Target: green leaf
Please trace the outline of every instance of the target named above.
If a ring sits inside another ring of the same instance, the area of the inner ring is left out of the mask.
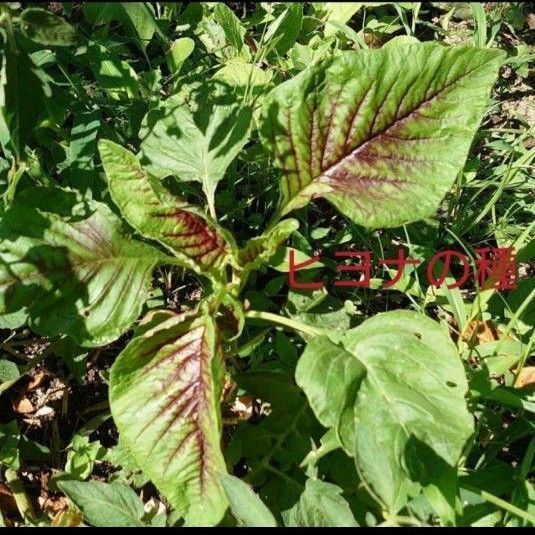
[[[70,175],[70,183],[72,187],[80,190],[95,193],[97,189],[95,186],[97,178],[93,161],[96,150],[96,141],[99,130],[101,126],[101,111],[99,109],[89,111],[85,110],[75,115],[73,127],[71,131],[69,149]]]
[[[250,486],[238,478],[228,474],[221,474],[220,479],[230,503],[231,512],[238,522],[238,526],[255,527],[277,527],[277,522],[269,510]]]
[[[97,3],[85,2],[82,9],[86,20],[92,25],[95,25],[108,23],[114,20],[121,20],[121,17],[124,13],[120,3],[116,2],[101,2]]]
[[[363,4],[360,2],[327,2],[325,5],[325,10],[326,14],[325,19],[325,27],[324,32],[325,38],[334,34],[338,31],[336,26],[329,23],[336,22],[343,24],[347,23],[352,17],[355,14],[359,11]]]
[[[286,527],[357,527],[358,525],[346,500],[341,496],[342,490],[336,485],[322,481],[313,479],[307,479],[304,492],[301,495],[299,501],[289,510],[282,513],[284,523]]]
[[[226,62],[213,76],[213,80],[218,80],[226,84],[235,89],[240,96],[244,96],[249,89],[254,96],[264,93],[271,82],[272,77],[270,73],[264,70],[252,63],[247,62],[240,58],[235,58]]]
[[[141,520],[145,513],[143,503],[136,493],[129,486],[115,482],[110,484],[94,481],[83,482],[82,481],[58,481],[58,486],[74,503],[81,511],[85,520],[94,527],[140,527],[145,525]]]
[[[133,153],[109,140],[100,140],[98,146],[112,198],[129,224],[145,237],[157,240],[170,250],[188,267],[198,272],[211,270],[216,276],[229,257],[229,246],[220,228],[192,205],[170,194],[161,184],[142,169],[137,158]]]
[[[260,236],[250,239],[239,252],[238,257],[240,265],[244,266],[245,271],[257,269],[269,261],[277,252],[281,246],[299,226],[299,222],[295,219],[287,219],[280,222],[276,225]],[[296,251],[295,258],[296,263],[303,261],[302,257],[303,253]],[[282,261],[287,261],[287,255]],[[305,260],[309,258],[305,256]]]
[[[121,59],[114,53],[101,44],[91,43],[87,48],[87,57],[90,66],[100,87],[106,91],[111,98],[115,100],[130,99],[136,96],[139,91],[139,81],[136,73],[127,61]]]
[[[171,73],[175,74],[179,72],[184,61],[190,56],[194,49],[195,45],[194,41],[188,37],[183,37],[174,41],[171,46],[167,58],[167,62]]]
[[[23,11],[20,16],[22,29],[25,35],[30,39],[35,42],[45,46],[67,46],[76,44],[76,32],[74,28],[62,18],[42,8],[28,8]]]
[[[116,21],[120,22],[124,29],[125,33],[133,38],[139,48],[144,52],[155,32],[164,42],[168,41],[167,37],[160,29],[156,20],[152,6],[146,2],[102,2],[98,4],[84,3],[83,8],[84,16],[91,24],[96,25]]]
[[[0,142],[3,148],[13,152],[17,157],[21,156],[33,130],[45,115],[45,99],[51,96],[51,91],[45,74],[36,66],[25,52],[17,49],[10,43],[6,43],[0,34],[1,57],[0,82]]]
[[[201,183],[213,215],[214,194],[217,184],[223,177],[227,168],[238,154],[248,140],[251,120],[251,110],[247,107],[241,107],[232,102],[218,104],[204,100],[193,114],[186,105],[177,105],[167,103],[150,112],[147,117],[148,133],[141,143],[141,162],[150,173],[160,178],[172,175],[183,181],[196,181]]]
[[[269,509],[275,513],[288,509],[297,502],[301,493],[306,477],[300,465],[310,449],[312,440],[319,440],[323,431],[314,416],[305,395],[295,384],[293,377],[293,366],[288,373],[280,370],[281,364],[274,362],[279,369],[250,370],[235,376],[238,386],[254,398],[258,398],[269,404],[270,413],[258,422],[247,421],[238,426],[228,451],[240,451],[234,462],[244,463],[249,469],[247,476],[247,483],[251,484]],[[259,354],[264,354],[267,347],[262,346]]]
[[[89,477],[93,470],[95,461],[103,459],[107,451],[98,440],[90,442],[89,437],[75,433],[75,435],[67,449],[68,449],[67,457],[64,470],[71,478],[84,480]]]
[[[129,26],[135,36],[138,45],[143,52],[146,49],[155,32],[156,22],[153,14],[144,2],[121,2],[120,4],[125,16],[121,17]]]
[[[8,360],[2,359],[0,361],[0,384],[6,381],[10,381],[18,379],[20,377],[20,373],[18,368],[16,364]]]
[[[17,470],[20,466],[19,443],[20,439],[20,435],[17,423],[15,420],[5,424],[0,424],[0,467],[5,467]]]
[[[271,43],[273,43],[274,50],[280,55],[285,54],[294,44],[301,30],[303,19],[303,7],[301,3],[293,3],[288,6],[270,25],[264,35],[262,41],[266,47],[271,48]]]
[[[219,2],[215,4],[214,13],[214,17],[218,24],[223,28],[227,41],[235,48],[239,51],[242,49],[244,42],[245,28],[241,25],[240,21],[229,7],[223,3]]]
[[[185,519],[188,525],[212,525],[220,521],[227,507],[227,500],[218,478],[219,474],[227,472],[220,448],[221,423],[219,406],[224,372],[223,357],[214,320],[209,314],[205,313],[193,318],[178,314],[132,340],[115,361],[110,374],[110,404],[113,417],[126,444],[138,464],[158,488]]]
[[[149,290],[153,268],[167,258],[156,249],[126,236],[124,226],[105,204],[92,201],[82,204],[77,203],[74,193],[54,188],[28,188],[20,195],[10,209],[5,212],[0,222],[0,314],[12,313],[24,307],[28,308],[30,327],[43,336],[69,334],[82,346],[97,346],[111,342],[125,332],[138,317]]]
[[[14,330],[20,327],[26,323],[27,319],[27,315],[26,310],[22,309],[17,311],[10,314],[0,315],[0,329],[7,329]]]
[[[473,431],[473,420],[468,411],[464,397],[467,391],[467,382],[463,366],[453,343],[437,323],[417,313],[401,310],[377,315],[345,333],[339,346],[324,336],[313,339],[307,346],[296,368],[296,381],[304,390],[319,421],[327,427],[334,427],[346,452],[355,458],[357,468],[390,510],[399,510],[406,502],[407,488],[411,481],[419,481],[425,486],[437,468],[456,465],[464,445]]]
[[[349,51],[309,68],[275,88],[266,99],[262,132],[265,143],[274,153],[282,172],[280,214],[285,214],[308,203],[311,198],[324,197],[354,222],[370,227],[395,226],[432,215],[464,164],[473,137],[488,104],[489,92],[496,78],[503,52],[469,47],[445,47],[432,42],[412,45],[388,47],[377,50]]]

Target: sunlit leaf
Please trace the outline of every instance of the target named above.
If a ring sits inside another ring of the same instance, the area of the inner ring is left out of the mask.
[[[169,249],[189,267],[197,271],[203,270],[216,272],[228,260],[229,246],[215,223],[211,223],[200,211],[188,203],[172,195],[164,189],[159,180],[153,178],[141,168],[139,161],[133,153],[109,140],[100,140],[98,147],[106,174],[111,195],[127,222],[145,237],[157,240]]]
[[[230,507],[233,515],[236,519],[239,526],[254,527],[277,527],[276,521],[271,513],[261,500],[247,484],[236,477],[229,474],[221,474],[220,480],[224,488],[230,503]]]
[[[110,402],[112,414],[122,436],[136,461],[171,503],[184,517],[188,525],[215,525],[225,513],[228,503],[218,478],[219,474],[226,471],[225,464],[220,448],[221,423],[219,406],[224,368],[222,353],[214,320],[206,313],[198,317],[174,316],[132,340],[112,366],[110,381]]]
[[[299,226],[298,220],[292,219],[288,219],[278,223],[261,236],[250,239],[240,251],[238,256],[239,262],[244,267],[246,271],[257,269],[266,263],[276,254],[280,247]],[[299,258],[296,254],[296,262],[299,262]]]
[[[0,220],[0,313],[11,313],[26,306],[28,313],[30,326],[41,335],[69,334],[81,345],[102,345],[112,341],[125,332],[138,317],[149,290],[153,268],[165,260],[165,256],[153,247],[126,236],[124,226],[105,204],[93,201],[76,205],[71,202],[74,195],[52,188],[26,189]],[[74,205],[78,211],[73,213]]]
[[[399,310],[376,315],[343,335],[340,344],[335,344],[325,335],[309,342],[296,367],[296,381],[303,388],[318,419],[324,425],[335,429],[346,452],[354,457],[359,472],[390,509],[398,511],[406,502],[408,487],[412,481],[428,485],[436,469],[445,474],[457,463],[463,447],[473,431],[473,420],[467,409],[464,397],[467,391],[466,375],[455,346],[437,323],[415,312]]]
[[[94,527],[140,527],[145,524],[141,520],[144,514],[143,502],[131,488],[126,485],[116,482],[109,484],[97,481],[67,481],[58,481],[58,486],[75,504],[81,510],[86,521]]]
[[[275,88],[266,99],[262,132],[266,144],[274,153],[282,171],[280,212],[285,214],[308,203],[311,198],[324,197],[355,222],[370,227],[395,226],[432,215],[463,165],[475,132],[488,104],[489,92],[495,80],[503,53],[495,50],[466,47],[446,47],[433,43],[346,52],[306,70]]]
[[[112,99],[117,100],[133,98],[139,91],[139,81],[136,73],[129,63],[121,58],[101,44],[94,43],[90,43],[87,49],[87,57],[91,68],[100,87],[106,91]]]
[[[196,181],[201,183],[210,207],[214,205],[214,195],[217,184],[223,177],[226,170],[248,140],[251,117],[251,110],[246,107],[241,107],[231,101],[217,103],[203,99],[194,113],[185,105],[177,105],[169,102],[150,112],[146,118],[147,133],[141,144],[141,162],[148,171],[157,177],[175,176],[182,181]]]
[[[307,479],[304,491],[300,497],[299,502],[287,511],[283,512],[284,523],[286,527],[354,527],[358,526],[356,521],[346,500],[341,496],[342,490],[337,486],[330,483],[314,479]]]

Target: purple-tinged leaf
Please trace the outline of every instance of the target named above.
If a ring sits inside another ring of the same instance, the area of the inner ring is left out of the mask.
[[[227,499],[219,481],[219,474],[227,472],[220,448],[221,423],[219,405],[224,374],[224,363],[217,328],[211,316],[206,313],[195,317],[183,314],[172,317],[134,338],[119,356],[112,368],[110,379],[110,403],[113,417],[125,442],[138,464],[170,502],[184,517],[187,525],[212,525],[220,521],[228,505]]]
[[[127,222],[145,237],[157,240],[168,248],[190,268],[202,272],[210,271],[216,273],[229,258],[229,237],[224,237],[221,229],[197,208],[174,196],[164,189],[159,180],[152,177],[142,169],[137,158],[133,153],[109,140],[100,140],[99,151],[107,177],[111,195]]]
[[[311,198],[324,197],[355,222],[370,227],[395,226],[432,215],[464,164],[472,140],[488,104],[490,90],[495,80],[503,53],[495,50],[466,47],[445,47],[430,42],[371,50],[351,51],[312,67],[274,89],[266,99],[262,132],[265,143],[273,152],[282,171],[280,216],[307,204]]]

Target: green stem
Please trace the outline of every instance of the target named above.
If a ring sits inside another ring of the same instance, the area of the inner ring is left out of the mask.
[[[23,519],[27,522],[33,523],[35,516],[32,506],[26,494],[21,480],[20,479],[16,470],[10,468],[6,470],[5,475],[6,482],[9,486],[18,509]]]
[[[245,317],[249,319],[253,319],[265,321],[286,327],[292,330],[304,333],[313,336],[318,336],[325,334],[322,329],[307,325],[292,319],[272,313],[264,311],[253,311],[255,310],[245,312]]]
[[[534,525],[535,525],[535,516],[528,512],[521,509],[494,495],[487,492],[476,489],[465,484],[465,488],[479,494],[485,501],[489,502],[518,517]]]

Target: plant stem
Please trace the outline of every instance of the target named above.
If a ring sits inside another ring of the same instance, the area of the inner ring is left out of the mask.
[[[319,336],[325,333],[323,330],[319,328],[304,324],[295,320],[276,314],[264,311],[253,311],[255,310],[245,312],[245,318],[261,320],[287,327],[294,331],[301,332],[313,336]]]
[[[8,468],[5,473],[6,482],[9,486],[18,509],[23,519],[28,522],[33,523],[35,516],[32,506],[26,495],[23,485],[16,470]]]
[[[497,506],[518,517],[530,523],[535,525],[535,516],[530,513],[519,508],[496,496],[485,491],[478,491],[481,497],[488,502],[492,503]]]

